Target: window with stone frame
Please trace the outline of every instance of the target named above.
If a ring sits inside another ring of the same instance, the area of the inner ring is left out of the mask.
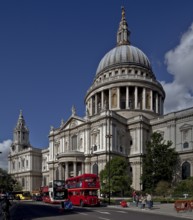
[[[92,134],[92,146],[97,146],[99,149],[99,142],[100,144],[99,135],[99,130],[94,130]],[[94,149],[93,148],[93,150],[94,150]]]
[[[15,170],[15,161],[13,161],[12,164],[12,169]]]
[[[72,138],[72,150],[77,150],[77,135],[73,135]]]
[[[22,159],[21,163],[22,161],[22,168],[25,168],[25,159]]]
[[[190,168],[191,169],[190,163],[186,161],[186,163],[185,161],[182,165],[182,180],[184,180],[188,178],[189,177],[190,177],[191,172]]]
[[[83,138],[81,137],[79,141],[79,149],[82,149],[83,147]]]
[[[112,108],[117,108],[117,88],[112,88],[111,91],[112,95],[111,93],[111,100]]]
[[[121,132],[122,131],[118,131],[117,134],[117,150],[122,153],[123,153],[123,134],[119,132]]]
[[[43,170],[46,170],[47,164],[47,158],[45,156],[42,161],[42,166]]]
[[[56,155],[60,152],[59,151],[60,144],[58,140],[55,144],[55,153]]]
[[[182,131],[183,135],[183,141],[186,141],[188,137],[188,129],[186,129]]]
[[[68,142],[66,140],[65,144],[65,148],[64,151],[68,151]]]
[[[190,125],[185,125],[181,127],[182,141],[182,148],[184,149],[188,149],[189,147],[189,143],[191,140],[191,132],[192,130]]]
[[[183,145],[184,150],[185,148],[189,148],[189,143],[188,142],[184,142]]]

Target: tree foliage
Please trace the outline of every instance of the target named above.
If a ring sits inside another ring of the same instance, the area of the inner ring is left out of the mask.
[[[177,183],[176,187],[174,189],[173,194],[176,196],[182,196],[183,194],[187,194],[191,196],[193,196],[193,177],[189,177],[188,179],[184,180],[181,181]]]
[[[0,193],[11,192],[9,191],[14,191],[15,189],[14,187],[18,185],[20,185],[17,181],[12,178],[11,175],[8,174],[7,171],[0,168]],[[20,190],[23,188],[19,187],[19,191]]]
[[[170,195],[172,190],[171,188],[171,184],[169,182],[165,181],[160,181],[157,185],[155,189],[156,196],[157,195],[162,196],[164,197]]]
[[[128,164],[126,160],[124,158],[120,157],[114,157],[111,161],[110,159],[110,164],[108,161],[104,169],[100,172],[101,192],[101,193],[108,194],[109,192],[109,188],[111,193],[116,193],[118,192],[122,194],[120,195],[124,196],[125,192],[127,192],[130,190],[131,180],[131,179],[128,174]],[[109,184],[110,182],[110,186]]]
[[[165,141],[160,133],[158,133],[154,132],[151,137],[151,140],[147,142],[146,149],[146,153],[143,158],[143,173],[141,177],[141,178],[143,185],[144,190],[149,190],[154,191],[155,188],[157,184],[161,181],[165,181],[171,184],[174,179],[175,175],[176,175],[179,168],[179,165],[180,161],[178,153],[176,152],[174,148],[171,148],[173,142],[169,141]]]

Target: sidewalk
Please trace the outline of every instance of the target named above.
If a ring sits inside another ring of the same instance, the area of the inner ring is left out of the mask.
[[[149,208],[142,209],[138,207],[134,206],[136,205],[132,203],[129,206],[129,207],[124,208],[120,205],[108,205],[109,208],[115,208],[123,210],[126,209],[131,211],[146,212],[161,215],[165,215],[177,217],[185,219],[193,219],[193,211],[183,211],[177,212],[174,207],[174,204],[169,203],[165,204],[159,204],[161,203],[154,204],[154,205],[152,209],[147,209]]]

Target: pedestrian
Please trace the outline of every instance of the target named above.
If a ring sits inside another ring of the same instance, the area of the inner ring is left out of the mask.
[[[9,200],[5,194],[3,197],[3,199],[1,203],[2,214],[4,214],[8,220],[10,217],[10,213],[9,209],[11,205],[10,201]]]
[[[133,191],[132,195],[133,201],[133,203],[135,203],[136,191]]]
[[[135,199],[136,205],[136,207],[138,207],[139,201],[139,196],[140,198],[139,193],[136,193]]]
[[[152,207],[152,197],[148,192],[146,195],[147,205],[150,210]]]
[[[142,209],[145,209],[146,201],[146,196],[144,195],[142,195],[141,198]]]

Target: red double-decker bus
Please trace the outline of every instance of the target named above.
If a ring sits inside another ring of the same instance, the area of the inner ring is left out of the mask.
[[[42,200],[46,203],[60,203],[66,200],[68,197],[67,189],[65,187],[65,181],[63,180],[54,180],[50,182],[49,181],[49,186],[44,186],[40,188],[41,196],[42,196]]]
[[[100,188],[100,184],[99,177],[95,174],[84,174],[82,175],[66,179],[66,186],[68,189],[68,197],[72,203],[73,205],[86,206],[100,206],[100,200],[98,197],[98,192]]]

